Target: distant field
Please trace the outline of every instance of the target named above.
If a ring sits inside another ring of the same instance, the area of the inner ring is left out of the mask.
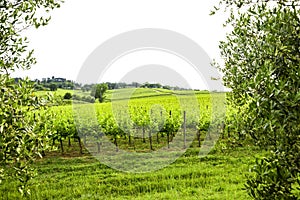
[[[107,100],[111,100],[113,93],[114,93],[119,97],[123,95],[133,91],[131,98],[144,98],[156,96],[180,95],[186,95],[203,94],[208,93],[208,92],[188,90],[178,90],[174,91],[165,89],[157,88],[152,89],[150,88],[125,88],[123,89],[109,90],[106,92],[106,96]],[[89,96],[91,91],[83,92],[80,90],[57,89],[57,91],[36,91],[35,94],[39,96],[44,96],[48,93],[50,93],[54,95],[63,96],[68,92],[69,93],[78,95],[83,96]]]

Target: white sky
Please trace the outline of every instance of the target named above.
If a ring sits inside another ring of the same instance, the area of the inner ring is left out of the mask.
[[[218,2],[218,0],[133,0],[66,0],[62,7],[50,13],[52,17],[50,24],[37,30],[35,29],[30,30],[26,33],[30,42],[30,48],[35,49],[35,55],[38,62],[31,70],[14,72],[13,76],[18,77],[29,76],[31,79],[55,76],[56,77],[64,77],[68,79],[75,80],[81,67],[85,60],[91,52],[105,41],[118,34],[136,29],[145,28],[157,28],[168,29],[182,34],[197,42],[204,49],[211,59],[219,57],[219,51],[218,47],[219,41],[225,38],[226,29],[222,25],[226,19],[226,15],[221,12],[214,16],[209,16],[210,11]],[[115,78],[111,77],[112,82]]]
[[[126,79],[126,73],[130,72],[134,73],[132,78],[136,77],[135,81],[136,81],[143,77],[144,81],[142,82],[149,82],[150,78],[152,78],[153,82],[160,83],[164,85],[168,85],[179,86],[185,88],[207,89],[206,83],[202,81],[202,78],[193,67],[182,59],[172,54],[163,51],[151,50],[144,50],[131,53],[115,61],[104,73],[102,77],[100,76],[98,80],[101,82],[111,81],[118,82],[124,82],[121,80]],[[169,76],[170,72],[161,70],[162,76],[164,78],[160,78],[157,74],[156,76],[157,70],[152,73],[148,71],[143,74],[135,74],[132,70],[142,67],[146,65],[153,65],[157,64],[164,66],[172,66],[172,70],[180,74],[182,78],[186,81],[184,82],[176,76]],[[186,83],[189,85],[186,87]],[[115,72],[118,71],[118,73]]]

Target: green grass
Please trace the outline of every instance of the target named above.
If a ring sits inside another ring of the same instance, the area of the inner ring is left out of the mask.
[[[104,165],[85,152],[84,156],[77,156],[73,157],[69,155],[62,156],[58,153],[54,153],[44,159],[37,161],[34,165],[38,171],[38,175],[34,179],[30,181],[31,194],[30,199],[142,199],[213,199],[249,199],[244,188],[245,176],[249,171],[249,164],[253,163],[254,155],[261,154],[260,152],[251,147],[238,148],[233,150],[217,151],[200,159],[198,155],[199,149],[193,146],[182,156],[178,160],[167,167],[157,171],[153,172],[138,174],[134,174],[122,172],[112,169]],[[0,187],[1,199],[21,199],[20,195],[15,189],[18,183],[14,180],[8,180]]]

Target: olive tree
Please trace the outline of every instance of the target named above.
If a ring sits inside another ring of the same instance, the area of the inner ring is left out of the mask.
[[[240,130],[250,135],[257,145],[267,149],[269,153],[266,157],[257,160],[253,169],[254,173],[249,177],[246,185],[249,195],[256,199],[297,199],[297,189],[299,192],[300,152],[300,30],[300,0],[222,0],[219,5],[213,10],[214,14],[218,9],[223,8],[230,11],[230,16],[224,25],[232,26],[232,31],[228,33],[225,41],[220,42],[221,55],[224,60],[224,66],[218,65],[224,75],[223,79],[225,86],[231,89],[230,102],[237,109],[243,111]]]
[[[46,102],[45,99],[41,99],[34,95],[34,85],[28,80],[21,80],[17,82],[11,77],[11,73],[17,69],[29,69],[36,61],[33,55],[33,50],[27,50],[28,41],[23,35],[24,30],[33,27],[37,28],[47,24],[51,17],[45,13],[60,6],[61,1],[55,0],[36,0],[32,1],[22,0],[0,0],[0,29],[1,33],[0,42],[0,83],[1,87],[0,94],[0,182],[7,177],[14,177],[19,179],[21,183],[19,190],[22,192],[29,190],[24,190],[27,182],[34,176],[34,170],[30,167],[30,163],[38,156],[40,156],[45,148],[45,141],[50,133],[49,128],[44,117],[48,115],[43,115],[43,109]],[[41,13],[45,14],[42,17]]]

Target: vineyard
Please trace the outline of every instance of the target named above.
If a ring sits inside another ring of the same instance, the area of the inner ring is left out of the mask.
[[[168,148],[179,148],[184,149],[197,137],[200,148],[200,143],[204,138],[208,130],[219,129],[211,132],[223,131],[225,116],[225,107],[224,102],[225,94],[194,94],[190,92],[177,94],[170,94],[156,95],[144,89],[140,89],[136,91],[126,90],[119,91],[112,95],[110,102],[90,104],[75,104],[67,106],[61,106],[51,107],[48,114],[51,113],[52,118],[48,121],[53,127],[53,145],[57,140],[60,144],[61,153],[64,153],[63,141],[68,140],[69,145],[72,138],[77,139],[81,152],[83,147],[93,147],[92,153],[101,153],[101,149],[106,147],[105,142],[113,143],[115,147],[115,151],[118,152],[119,148],[127,151],[144,152],[149,152],[157,150],[165,146]],[[150,95],[146,98],[141,98],[143,95]]]

